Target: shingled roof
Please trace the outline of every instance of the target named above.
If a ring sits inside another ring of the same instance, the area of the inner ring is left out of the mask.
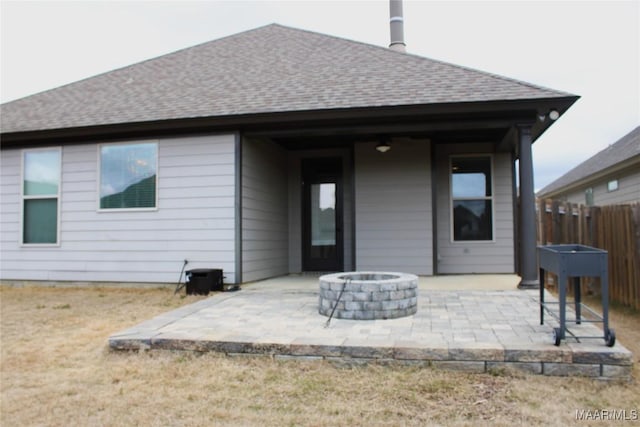
[[[572,95],[496,75],[371,45],[273,24],[202,44],[1,105],[1,133],[10,133],[180,119],[304,111],[452,103],[560,98]]]
[[[636,158],[640,162],[640,125],[629,133],[613,144],[604,149],[571,170],[539,191],[538,196],[543,197],[580,182],[619,164]]]

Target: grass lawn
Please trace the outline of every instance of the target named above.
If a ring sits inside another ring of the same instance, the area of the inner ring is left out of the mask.
[[[373,366],[341,369],[325,362],[279,362],[265,357],[229,358],[215,354],[198,355],[176,352],[113,353],[108,350],[107,339],[109,335],[163,312],[196,301],[203,297],[173,295],[173,289],[14,288],[0,285],[0,426],[126,426],[299,425],[322,426],[379,425],[443,425],[464,426],[499,425],[552,426],[581,425],[639,425],[640,421],[576,421],[576,410],[626,410],[627,419],[640,409],[640,392],[638,358],[640,354],[640,314],[612,307],[611,322],[619,341],[634,352],[634,380],[630,382],[605,382],[591,379],[514,375],[473,374],[422,368]]]

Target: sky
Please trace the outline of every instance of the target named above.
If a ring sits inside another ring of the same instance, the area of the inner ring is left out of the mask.
[[[574,94],[581,97],[534,145],[533,152],[536,189],[540,189],[640,125],[640,0],[618,1],[475,0],[421,1],[404,0],[405,42],[410,53],[501,75]],[[0,0],[0,102],[6,102],[191,46],[275,22],[281,24],[381,46],[389,45],[389,1],[241,1],[22,1]]]

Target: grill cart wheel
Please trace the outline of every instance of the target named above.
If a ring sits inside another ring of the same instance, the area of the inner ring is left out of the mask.
[[[606,332],[605,337],[605,341],[607,346],[609,347],[613,347],[615,344],[616,337],[613,329],[608,329]]]
[[[554,328],[553,331],[554,346],[559,346],[561,341],[561,329],[559,328]]]

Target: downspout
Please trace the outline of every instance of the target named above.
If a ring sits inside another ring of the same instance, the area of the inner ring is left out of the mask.
[[[242,135],[238,132],[234,133],[235,171],[235,200],[234,204],[235,210],[234,232],[235,246],[235,279],[234,284],[238,285],[242,283],[243,279],[242,275],[243,271],[242,252],[243,254],[242,241],[243,238],[242,229],[242,162],[243,158],[242,153]]]

